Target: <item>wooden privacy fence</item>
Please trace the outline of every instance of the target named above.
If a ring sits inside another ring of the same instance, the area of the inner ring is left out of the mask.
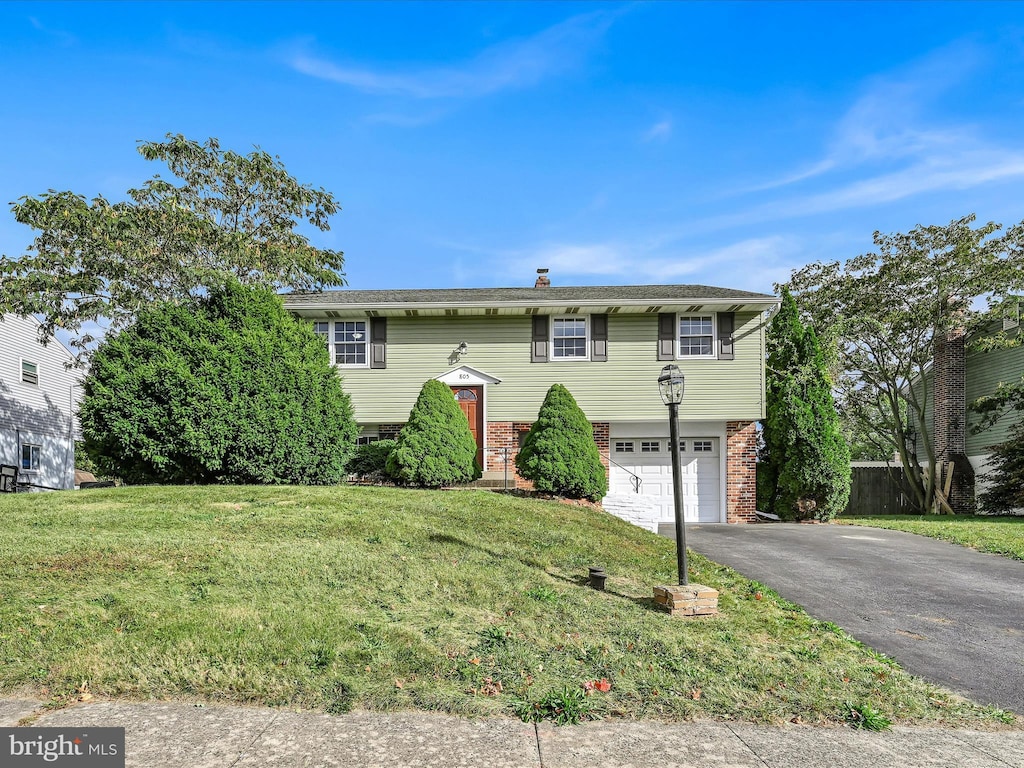
[[[870,466],[852,466],[851,471],[851,487],[849,501],[843,513],[853,515],[913,514],[914,510],[910,502],[910,491],[899,465],[886,466],[883,462]]]

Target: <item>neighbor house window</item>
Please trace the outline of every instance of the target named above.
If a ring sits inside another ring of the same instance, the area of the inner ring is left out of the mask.
[[[22,444],[22,464],[21,469],[29,471],[35,471],[40,469],[40,453],[41,449],[40,445]]]
[[[312,324],[314,332],[324,340],[325,345],[329,345],[329,321],[314,321]]]
[[[552,326],[552,359],[588,359],[588,333],[586,317],[569,317],[567,318],[554,318]]]
[[[376,434],[365,434],[358,437],[357,436],[356,443],[357,446],[367,445],[378,441],[380,437]]]
[[[634,443],[631,441],[615,441],[615,451],[618,453],[634,453]]]
[[[334,338],[335,346],[335,364],[342,366],[367,366],[367,336],[366,321],[336,321]]]
[[[679,315],[679,348],[678,357],[714,356],[714,317],[710,315]]]
[[[38,384],[38,367],[37,363],[26,360],[22,360],[21,365],[22,372],[21,373],[22,381],[31,384]]]
[[[643,453],[660,452],[660,441],[641,441],[641,452]]]
[[[693,452],[712,452],[713,448],[712,445],[712,441],[708,440],[695,440],[693,443]]]

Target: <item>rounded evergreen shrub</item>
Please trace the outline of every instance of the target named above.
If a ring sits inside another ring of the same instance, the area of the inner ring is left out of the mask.
[[[395,446],[387,460],[387,474],[397,482],[428,487],[437,487],[472,481],[480,476],[480,468],[476,461],[477,446],[466,417],[457,403],[449,386],[437,380],[429,380],[424,385],[406,423],[398,435]]]
[[[561,384],[553,384],[549,390],[534,423],[525,438],[523,446],[516,458],[516,466],[521,476],[532,481],[537,490],[550,492],[572,498],[585,498],[595,501],[605,496],[608,488],[606,471],[601,462],[598,448],[594,440],[592,426],[569,391]]]
[[[271,291],[232,284],[181,304],[156,305],[140,313],[133,325],[104,340],[96,352],[86,380],[80,413],[86,451],[103,474],[115,475],[131,483],[276,483],[327,484],[341,482],[357,433],[350,404],[323,344],[308,322],[299,321],[284,310],[280,297]]]
[[[387,476],[386,468],[387,460],[396,445],[396,441],[384,439],[356,447],[346,466],[346,470],[350,474],[365,478],[368,477],[383,478]]]

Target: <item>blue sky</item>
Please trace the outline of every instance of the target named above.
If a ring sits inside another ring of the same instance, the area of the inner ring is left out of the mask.
[[[315,243],[345,251],[348,284],[354,288],[532,286],[536,267],[550,267],[553,284],[699,283],[767,292],[795,268],[815,260],[845,259],[870,250],[872,233],[947,222],[968,213],[1010,225],[1024,216],[1024,3],[941,3],[358,3],[168,4],[0,3],[0,147],[0,198],[4,203],[55,188],[116,199],[161,168],[138,157],[135,143],[173,132],[245,152],[255,145],[279,156],[297,179],[331,190],[343,206],[329,233],[311,233]],[[5,210],[0,216],[0,253],[21,253],[33,236]]]

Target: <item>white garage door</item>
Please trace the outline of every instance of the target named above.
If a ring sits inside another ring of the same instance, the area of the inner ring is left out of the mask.
[[[642,497],[639,502],[659,515],[661,522],[674,522],[674,507],[671,462],[668,438],[624,438],[616,437],[611,440],[610,496],[625,500],[630,495]],[[717,522],[721,521],[720,453],[719,440],[715,438],[687,438],[680,439],[681,481],[684,513],[686,522]]]

